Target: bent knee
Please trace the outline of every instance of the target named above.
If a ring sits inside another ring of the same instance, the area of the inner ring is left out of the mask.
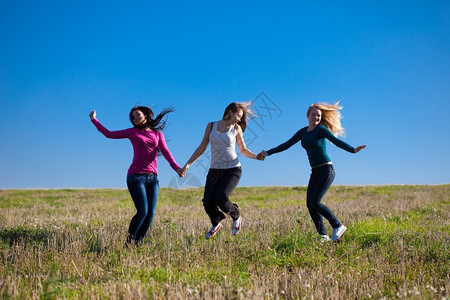
[[[318,203],[312,202],[308,202],[310,203],[306,203],[308,204],[306,205],[309,210],[318,210],[320,206]]]
[[[148,209],[139,209],[141,210],[137,210],[136,214],[138,217],[145,218],[148,214],[149,213]]]

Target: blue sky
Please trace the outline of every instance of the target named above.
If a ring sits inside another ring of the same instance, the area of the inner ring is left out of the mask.
[[[357,154],[350,154],[330,144],[328,148],[336,170],[335,184],[363,185],[370,184],[437,184],[450,183],[448,155],[449,143],[450,83],[450,1],[444,1],[182,1],[18,1],[0,1],[0,188],[125,188],[126,173],[132,158],[132,148],[128,140],[109,140],[102,136],[89,121],[89,111],[95,109],[101,122],[111,130],[129,128],[128,114],[133,105],[149,105],[157,112],[170,105],[177,109],[169,116],[168,126],[164,132],[170,149],[180,166],[187,161],[200,142],[207,123],[221,118],[224,108],[232,101],[253,101],[260,117],[250,122],[244,136],[250,149],[255,152],[277,146],[307,124],[305,113],[309,104],[319,101],[332,102],[341,100],[344,127],[347,131],[346,142],[354,146],[366,144],[368,148]],[[286,151],[269,157],[264,163],[242,157],[243,173],[240,186],[288,185],[307,185],[310,170],[305,152],[299,144]],[[204,184],[208,161],[206,154],[191,169],[186,181],[176,181],[175,174],[163,158],[158,159],[160,186],[196,186]]]

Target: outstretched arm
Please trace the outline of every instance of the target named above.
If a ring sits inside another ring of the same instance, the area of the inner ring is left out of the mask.
[[[206,127],[204,135],[202,140],[200,144],[196,150],[194,152],[188,161],[184,166],[182,169],[182,176],[184,176],[189,168],[205,151],[209,143],[209,136],[211,129],[211,123],[208,123],[207,127]]]
[[[251,151],[247,148],[243,137],[243,133],[241,127],[238,125],[236,125],[237,132],[236,139],[237,144],[240,152],[241,154],[248,158],[257,159],[257,155]]]
[[[366,148],[366,145],[362,145],[355,148],[341,140],[334,135],[325,127],[323,127],[324,136],[331,142],[338,147],[351,153],[356,153],[365,148]]]
[[[283,143],[278,146],[267,151],[268,152],[264,151],[265,154],[264,157],[268,155],[270,155],[284,151],[288,149],[299,141],[301,140],[302,130],[304,129],[301,129],[295,133],[289,140]],[[262,155],[263,155],[263,153],[259,153]]]

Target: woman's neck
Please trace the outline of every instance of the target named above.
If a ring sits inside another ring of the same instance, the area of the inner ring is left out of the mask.
[[[138,126],[136,127],[142,130],[151,131],[153,131],[151,127],[149,126]]]
[[[227,131],[228,131],[228,129],[232,124],[232,123],[228,121],[230,120],[222,119],[222,120],[218,122],[217,129],[219,132],[223,133]]]
[[[232,125],[232,123],[230,119],[223,119],[220,121],[218,122],[221,123],[222,126],[224,126],[228,127]]]
[[[318,125],[319,124],[310,124],[308,127],[307,131],[309,132],[314,130]]]

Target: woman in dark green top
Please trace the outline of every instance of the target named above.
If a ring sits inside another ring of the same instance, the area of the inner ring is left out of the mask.
[[[327,234],[322,217],[326,217],[333,229],[331,240],[335,241],[343,234],[346,229],[328,207],[320,202],[331,185],[335,177],[334,168],[326,150],[326,138],[335,145],[351,153],[356,153],[365,148],[365,145],[355,148],[344,142],[336,137],[338,135],[345,136],[344,130],[341,125],[341,115],[339,111],[342,107],[338,106],[338,103],[333,105],[324,103],[315,103],[310,106],[307,112],[309,126],[301,129],[294,134],[294,136],[284,143],[267,151],[263,151],[258,155],[258,159],[263,159],[267,156],[284,151],[300,141],[302,146],[306,150],[310,165],[312,169],[307,191],[307,206],[311,217],[316,227],[320,239],[325,240],[330,240]]]

